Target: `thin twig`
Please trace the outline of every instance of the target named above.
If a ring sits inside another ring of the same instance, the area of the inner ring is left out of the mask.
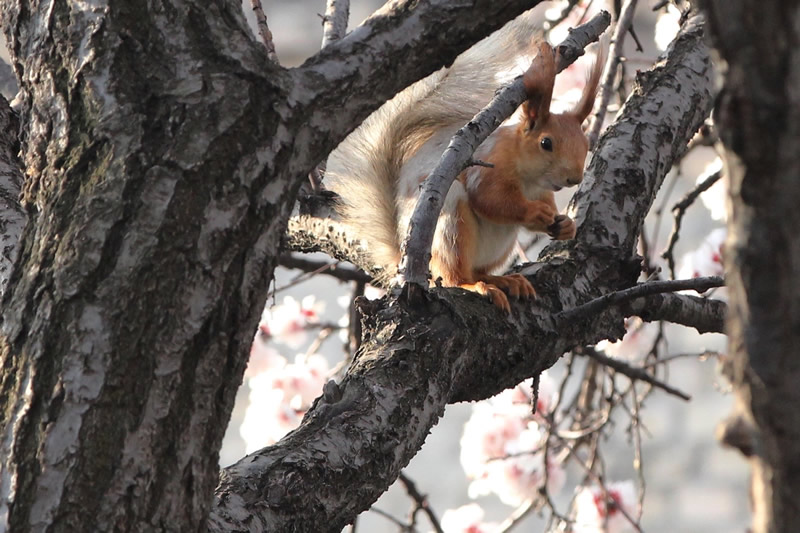
[[[614,501],[604,483],[601,477],[600,477],[592,470],[591,466],[586,465],[577,455],[577,453],[575,449],[567,443],[564,443],[566,450],[575,457],[577,463],[583,467],[587,474],[594,482],[598,484],[599,488],[603,491],[606,502],[610,500]],[[629,522],[636,531],[640,533],[642,532],[641,526],[630,515],[623,507],[622,505],[618,505],[616,508]]]
[[[658,246],[659,237],[666,206],[672,195],[672,193],[681,175],[681,169],[680,165],[675,165],[675,172],[670,172],[665,179],[665,184],[662,188],[662,193],[663,199],[658,207],[655,211],[656,220],[651,235],[652,250],[655,250]],[[674,279],[674,275],[670,277]]]
[[[339,261],[330,262],[328,261],[317,261],[303,258],[286,252],[279,257],[279,265],[286,268],[296,269],[301,270],[307,273],[318,274],[324,274],[346,282],[352,281],[366,283],[372,281],[372,278],[362,271],[356,269],[341,266]],[[283,287],[280,290],[287,288]]]
[[[322,49],[330,43],[340,39],[345,35],[349,18],[350,0],[328,0],[325,14],[323,18],[323,30]]]
[[[623,43],[627,32],[632,22],[637,0],[626,0],[620,12],[617,23],[612,36],[607,63],[604,72],[597,100],[599,103],[596,111],[593,115],[587,135],[591,150],[596,145],[613,92],[614,81],[621,60]]]
[[[272,34],[269,29],[266,15],[264,11],[260,0],[251,0],[251,6],[255,15],[260,36],[265,46],[269,60],[275,63],[278,63],[278,59],[276,53]]]
[[[673,354],[644,365],[644,369],[652,368],[659,365],[663,365],[674,360],[683,358],[694,357],[702,360],[702,359],[710,357],[720,357],[720,352],[707,350],[702,352],[692,352]]]
[[[524,518],[528,516],[535,506],[536,498],[532,498],[525,501],[512,512],[496,529],[496,533],[507,533],[519,524]]]
[[[679,201],[673,206],[672,211],[674,215],[674,221],[672,230],[670,234],[667,246],[661,257],[667,260],[670,271],[673,278],[675,277],[675,269],[674,248],[679,238],[682,221],[686,211],[702,193],[706,191],[718,181],[722,176],[722,170],[720,169],[709,176],[690,191]]]
[[[646,487],[646,481],[644,473],[642,450],[641,423],[639,414],[640,410],[640,402],[635,387],[631,387],[631,394],[633,405],[631,413],[631,428],[634,444],[634,469],[636,470],[639,484],[639,494],[637,514],[637,519],[640,520],[643,514],[643,509]]]
[[[643,381],[663,390],[668,393],[676,396],[686,401],[692,400],[690,396],[657,379],[643,369],[634,367],[619,359],[610,357],[591,347],[582,347],[579,353],[587,356],[612,369],[617,372],[627,376],[632,380],[638,380]]]
[[[401,528],[401,531],[406,531],[409,525],[398,519],[389,513],[378,508],[373,506],[368,510],[385,518]]]
[[[558,324],[562,324],[580,317],[595,314],[613,305],[629,301],[641,297],[655,294],[685,290],[694,290],[701,293],[713,288],[723,286],[725,280],[719,276],[710,276],[679,280],[664,280],[641,283],[629,288],[601,296],[574,308],[563,311],[553,316],[554,321]]]
[[[398,479],[404,486],[409,496],[415,501],[416,507],[413,514],[416,514],[417,510],[422,510],[426,515],[432,526],[437,533],[444,533],[440,523],[435,513],[428,502],[427,495],[420,493],[415,484],[408,476],[401,472],[398,477]]]

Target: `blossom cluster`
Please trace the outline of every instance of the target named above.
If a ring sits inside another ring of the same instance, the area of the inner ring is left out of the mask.
[[[314,399],[321,394],[323,386],[329,375],[329,365],[325,358],[316,354],[298,354],[291,363],[268,343],[272,340],[296,348],[306,341],[307,327],[319,322],[320,305],[315,303],[313,296],[299,302],[287,296],[283,303],[265,311],[252,345],[245,378],[250,390],[248,407],[239,430],[245,442],[247,453],[276,442],[287,433],[299,425],[300,421]]]
[[[490,399],[474,404],[472,416],[465,425],[461,443],[461,464],[470,480],[469,494],[472,498],[491,493],[496,494],[507,505],[517,505],[536,495],[545,480],[545,456],[544,449],[546,433],[540,427],[541,419],[552,410],[557,395],[554,382],[546,373],[541,373],[536,415],[531,410],[532,392],[528,385],[521,384]],[[557,463],[548,457],[547,474],[548,489],[554,492],[561,490],[565,480],[565,474]]]

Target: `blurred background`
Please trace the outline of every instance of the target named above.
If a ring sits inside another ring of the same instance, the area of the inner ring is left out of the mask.
[[[673,386],[691,395],[690,403],[656,390],[641,405],[642,452],[641,465],[646,480],[641,529],[649,533],[746,531],[749,518],[747,464],[738,454],[720,447],[714,437],[715,427],[731,410],[732,400],[715,358],[701,355],[710,352],[725,353],[726,341],[724,335],[699,335],[693,330],[668,324],[664,331],[662,350],[667,356],[685,354],[669,363],[665,376]],[[257,335],[256,348],[288,359],[311,351],[322,356],[331,370],[344,358],[343,341],[334,330],[321,340],[317,324],[346,324],[351,287],[322,276],[304,276],[299,272],[278,268],[268,308],[290,296],[298,302],[312,294],[301,307],[313,310],[309,327],[287,341],[279,335]],[[467,489],[469,482],[460,463],[460,441],[464,426],[474,410],[471,404],[450,405],[422,449],[405,471],[441,518],[444,512],[471,502]],[[298,65],[320,48],[325,0],[263,0],[280,63],[286,67]],[[719,244],[709,243],[711,232],[725,227],[724,183],[720,182],[686,212],[679,242],[675,250],[680,276],[706,275],[707,254],[719,249]],[[667,269],[658,256],[665,247],[672,225],[671,207],[694,187],[717,157],[712,147],[696,148],[666,180],[647,222],[648,256],[654,265]],[[270,386],[269,381],[249,375],[242,386],[219,459],[222,467],[240,459],[246,452],[268,443],[258,442],[276,414],[254,404],[267,393],[255,389]],[[638,52],[630,36],[625,43],[626,72],[629,77],[650,67],[666,44],[661,42],[677,29],[678,10],[652,0],[639,3],[633,26],[643,49]],[[611,422],[612,431],[601,444],[607,481],[637,480],[630,420],[617,411]],[[374,506],[381,511],[405,521],[413,502],[397,483]],[[566,469],[566,483],[553,497],[555,504],[563,513],[585,473],[573,464]],[[398,526],[378,512],[367,512],[358,518],[358,532],[397,531]],[[514,511],[492,494],[474,500],[486,511],[485,521],[501,522]],[[383,3],[375,0],[351,0],[351,29]],[[11,99],[16,91],[11,70],[4,62],[0,67],[0,92]],[[518,531],[543,531],[546,520],[533,513],[518,525]],[[565,372],[563,359],[549,373],[556,383]],[[250,0],[244,0],[243,11],[254,29],[255,23]],[[573,191],[562,191],[556,201],[563,210]],[[527,256],[534,260],[547,238],[532,246]],[[432,530],[421,515],[419,531]],[[644,348],[633,342],[623,349],[633,351]],[[610,7],[598,0],[591,10]],[[4,42],[0,53],[7,64],[8,57]],[[568,387],[565,396],[575,394],[575,385]],[[586,365],[585,358],[576,358],[576,365]],[[612,104],[609,120],[618,107]],[[552,2],[556,8],[566,3]],[[319,255],[311,259],[330,259]]]

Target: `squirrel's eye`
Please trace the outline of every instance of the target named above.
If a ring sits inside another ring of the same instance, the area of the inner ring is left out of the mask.
[[[548,137],[545,137],[541,139],[540,144],[543,149],[549,152],[553,152],[553,146],[552,139]]]

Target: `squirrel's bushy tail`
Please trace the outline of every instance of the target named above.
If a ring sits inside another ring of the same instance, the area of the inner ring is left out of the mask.
[[[398,212],[396,186],[402,165],[434,134],[448,132],[451,136],[490,101],[497,88],[525,70],[535,49],[532,43],[542,27],[543,10],[539,8],[528,11],[458,57],[451,67],[438,71],[403,90],[371,115],[331,153],[327,165],[325,184],[341,197],[340,212],[345,222],[365,244],[372,261],[383,270],[377,281],[388,283],[395,275],[400,256],[400,247],[404,235],[398,235]]]

